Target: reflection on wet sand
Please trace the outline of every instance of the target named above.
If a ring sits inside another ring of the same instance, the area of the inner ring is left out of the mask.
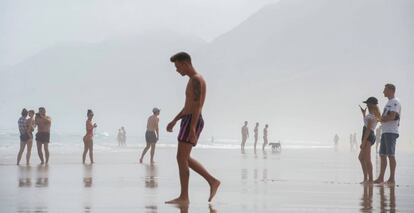
[[[382,185],[378,186],[374,186],[373,184],[364,184],[363,187],[363,194],[361,198],[360,209],[361,212],[376,212],[374,206],[377,206],[379,203],[379,210],[382,212],[396,212],[396,204],[395,199],[396,201],[395,190],[395,186]],[[378,198],[374,201],[373,195],[374,195],[373,191],[375,187],[376,191],[378,188],[379,201]],[[387,197],[386,195],[386,191],[389,190],[389,193]]]
[[[48,187],[49,183],[49,166],[47,165],[39,165],[38,164],[37,169],[36,187]]]
[[[259,172],[260,174],[260,169],[253,169],[253,179],[255,182],[260,181],[267,181],[268,179],[268,171],[266,168],[262,170],[262,177],[260,178]],[[241,171],[241,180],[244,181],[249,179],[249,170],[244,168],[242,168]]]
[[[180,211],[180,213],[188,213],[189,205],[190,204],[185,204],[181,205],[175,204],[177,205],[171,205],[179,209]],[[212,206],[214,205],[210,204],[208,206],[209,213],[217,213],[217,210]]]
[[[32,186],[31,173],[31,167],[29,166],[25,167],[21,166],[19,168],[19,179],[18,186],[21,187],[30,187]]]
[[[364,184],[363,187],[363,194],[361,200],[361,212],[371,212],[373,209],[373,204],[372,206],[373,200],[373,184]]]
[[[158,186],[158,178],[157,173],[158,175],[157,167],[153,164],[149,164],[151,165],[145,165],[145,187],[148,188],[157,188]]]
[[[91,187],[93,182],[92,171],[93,165],[91,164],[89,165],[84,165],[84,175],[83,179],[84,187],[87,188]]]
[[[155,205],[149,205],[145,206],[145,208],[146,211],[144,212],[149,213],[157,213],[158,211],[158,207]]]
[[[380,207],[381,211],[392,212],[390,213],[396,212],[396,204],[395,199],[396,201],[395,190],[395,185],[390,185],[388,186],[384,185],[386,186],[381,186],[379,187],[380,201]],[[386,192],[385,192],[388,188],[389,192],[388,196],[386,196]]]

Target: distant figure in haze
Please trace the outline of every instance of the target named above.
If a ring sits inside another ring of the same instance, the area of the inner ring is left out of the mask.
[[[382,132],[380,148],[379,152],[381,161],[381,167],[379,177],[373,183],[384,183],[384,178],[385,172],[387,165],[387,158],[388,156],[390,167],[390,176],[386,183],[393,185],[395,184],[395,171],[396,167],[395,150],[396,141],[399,136],[399,130],[401,111],[401,105],[399,101],[395,96],[396,87],[392,84],[386,84],[383,92],[384,96],[388,98],[388,101],[384,108],[381,120],[382,124]]]
[[[254,129],[254,151],[256,154],[256,148],[258,140],[258,134],[259,128],[258,130],[259,124],[257,121]]]
[[[246,122],[245,120],[244,124],[241,129],[242,139],[241,147],[241,151],[244,152],[245,146],[245,144],[249,136],[249,131],[247,126],[248,124],[247,120]]]
[[[122,142],[122,131],[123,130],[119,129],[118,130],[117,136],[118,146],[121,146]]]
[[[167,126],[167,131],[172,132],[173,128],[178,120],[181,120],[180,130],[178,136],[177,159],[179,170],[181,188],[181,192],[178,198],[165,202],[168,203],[177,204],[185,206],[189,204],[188,183],[189,185],[189,168],[190,168],[199,174],[207,181],[210,186],[210,195],[208,199],[209,203],[212,200],[216,193],[220,184],[220,181],[214,177],[197,161],[190,155],[193,147],[197,145],[197,142],[204,125],[202,114],[202,110],[206,95],[206,84],[202,76],[198,73],[196,71],[192,65],[190,55],[184,52],[180,52],[170,58],[170,61],[174,63],[177,72],[183,76],[188,76],[189,80],[186,88],[185,97],[185,103],[183,108],[171,122]]]
[[[356,150],[358,146],[357,137],[357,133],[354,133],[353,136],[353,149]]]
[[[353,139],[353,134],[350,134],[349,142],[350,144],[350,151],[353,151],[354,150]]]
[[[377,130],[376,128],[376,134],[375,132],[376,136],[376,153],[380,152],[379,151],[379,147],[381,139],[382,129],[381,131],[381,126],[378,126]]]
[[[340,139],[338,135],[339,134],[335,134],[333,141],[334,140],[335,149],[337,147],[339,143],[339,139]]]
[[[266,124],[264,129],[263,132],[263,138],[264,142],[262,148],[262,150],[265,150],[265,147],[268,143],[268,124]]]
[[[50,141],[50,137],[51,119],[50,117],[46,115],[46,110],[44,107],[40,107],[38,112],[35,117],[35,121],[37,128],[38,131],[36,135],[36,139],[38,154],[41,161],[41,164],[48,164],[49,158],[49,152],[48,145]],[[42,144],[45,152],[46,163],[43,156],[42,150]]]
[[[367,107],[365,108],[359,107],[362,113],[364,125],[363,127],[361,143],[360,148],[361,149],[358,157],[360,161],[363,173],[364,178],[361,183],[373,183],[373,172],[371,158],[371,147],[375,142],[376,138],[374,132],[378,122],[381,117],[378,106],[377,107],[378,101],[375,97],[370,97],[362,103],[366,103]],[[365,113],[368,108],[368,114]]]
[[[155,147],[156,143],[159,139],[159,119],[158,117],[160,113],[160,109],[156,108],[153,108],[152,112],[154,113],[148,118],[147,123],[147,127],[145,135],[146,142],[146,146],[142,152],[139,162],[142,163],[145,155],[147,151],[151,148],[150,155],[150,161],[152,165],[154,163],[154,159]]]
[[[92,121],[94,114],[92,110],[88,109],[87,113],[86,128],[86,134],[83,138],[84,145],[84,149],[82,159],[83,164],[85,164],[86,156],[89,150],[89,155],[91,164],[93,164],[94,163],[93,158],[93,131],[97,126],[97,124],[96,123],[92,124]]]
[[[121,141],[122,145],[125,146],[126,146],[126,138],[127,140],[126,132],[124,126],[121,127],[121,134],[122,132],[121,136],[122,134]]]
[[[29,164],[29,162],[30,152],[31,146],[29,150],[29,145],[27,144],[30,139],[29,131],[29,127],[27,125],[27,120],[26,120],[28,113],[27,109],[23,108],[21,114],[21,116],[18,120],[18,126],[20,134],[20,148],[17,157],[17,164],[15,165],[19,165],[21,160],[22,155],[27,143],[26,159],[26,163]]]

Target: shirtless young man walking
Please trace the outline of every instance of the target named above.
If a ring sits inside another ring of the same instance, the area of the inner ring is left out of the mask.
[[[204,126],[204,122],[201,114],[206,94],[206,84],[202,76],[196,72],[192,65],[190,55],[184,52],[180,52],[171,57],[170,61],[174,63],[176,68],[176,71],[183,76],[188,76],[189,80],[187,85],[185,94],[186,98],[184,107],[177,115],[167,126],[167,131],[172,132],[173,128],[178,120],[181,120],[180,130],[178,136],[177,161],[179,169],[181,192],[178,198],[165,202],[174,204],[185,205],[189,203],[188,187],[189,181],[189,167],[206,179],[210,186],[210,194],[208,201],[210,202],[215,195],[220,184],[220,181],[214,177],[197,161],[190,156],[191,151],[193,146],[196,146],[200,134]]]
[[[36,125],[38,129],[38,131],[36,135],[36,139],[38,154],[41,161],[41,164],[48,164],[49,158],[49,152],[48,145],[50,141],[50,137],[51,119],[50,117],[46,115],[46,111],[44,107],[39,107],[39,112],[36,117],[35,120]],[[45,153],[46,162],[44,161],[42,149],[42,145],[43,145]]]

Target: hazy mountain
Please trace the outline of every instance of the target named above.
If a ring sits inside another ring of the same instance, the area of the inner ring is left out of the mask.
[[[414,1],[343,1],[321,0],[312,1],[300,0],[283,0],[276,4],[267,6],[231,31],[217,39],[200,53],[200,57],[206,60],[202,68],[214,70],[218,76],[216,90],[216,101],[225,105],[216,104],[218,114],[214,123],[220,122],[224,126],[230,126],[237,122],[232,131],[238,133],[244,119],[249,120],[252,126],[255,121],[270,123],[273,138],[324,139],[331,139],[335,131],[346,137],[351,130],[360,132],[361,120],[357,105],[369,96],[376,96],[381,100],[381,109],[385,103],[382,93],[383,86],[387,81],[397,84],[397,94],[404,105],[404,117],[402,123],[402,131],[408,134],[413,127],[410,121],[414,119],[414,115],[410,110],[414,105],[413,69],[414,49]]]
[[[144,129],[146,115],[154,105],[163,108],[161,121],[164,126],[182,104],[185,79],[180,79],[167,59],[177,50],[187,50],[192,52],[196,68],[205,75],[208,85],[208,95],[204,112],[207,122],[204,137],[239,137],[240,128],[244,120],[250,121],[251,127],[258,120],[261,124],[270,123],[270,140],[286,139],[330,140],[337,131],[345,141],[350,132],[359,132],[362,124],[358,104],[369,96],[378,96],[382,108],[386,100],[382,96],[383,85],[388,81],[397,84],[397,93],[403,105],[402,138],[413,138],[411,131],[414,114],[411,110],[414,106],[414,86],[410,83],[413,79],[414,57],[414,1],[402,1],[368,0],[364,1],[314,0],[283,0],[278,3],[265,7],[236,27],[208,44],[197,39],[166,32],[131,38],[118,39],[96,44],[77,44],[71,43],[56,45],[3,72],[0,95],[1,106],[0,113],[5,117],[0,126],[8,126],[10,122],[14,123],[22,106],[35,107],[45,104],[60,122],[56,125],[62,130],[83,130],[85,108],[95,108],[97,118],[107,131],[125,124],[138,134]]]
[[[178,110],[178,100],[181,100],[184,86],[173,65],[168,61],[171,54],[180,50],[192,51],[206,44],[198,38],[180,35],[171,32],[163,31],[147,35],[125,38],[118,38],[99,43],[72,43],[58,44],[43,51],[19,64],[2,72],[0,94],[2,105],[0,109],[1,113],[5,118],[1,123],[4,128],[14,126],[16,117],[20,112],[22,107],[36,108],[44,105],[55,120],[55,129],[59,131],[83,131],[83,125],[86,109],[93,108],[102,125],[100,131],[115,131],[118,126],[125,125],[135,129],[144,126],[148,115],[154,106],[158,106],[162,108],[164,103],[175,103],[176,108],[171,110]],[[167,108],[163,113],[169,112]]]

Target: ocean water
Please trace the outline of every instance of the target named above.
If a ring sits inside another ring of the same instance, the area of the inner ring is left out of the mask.
[[[134,151],[145,146],[146,145],[144,136],[127,136],[126,146],[119,146],[116,137],[107,133],[99,133],[94,136],[94,152],[117,152]],[[56,153],[69,153],[78,152],[83,149],[83,140],[82,142],[83,135],[79,134],[67,134],[51,133],[50,151],[51,150]],[[204,138],[200,138],[197,147],[203,149],[240,149],[240,143],[238,139],[218,138],[213,140]],[[282,149],[332,149],[333,145],[325,142],[311,141],[295,141],[282,141]],[[0,153],[7,154],[14,153],[18,150],[20,145],[18,133],[0,133]],[[159,147],[177,147],[177,142],[175,136],[169,137],[161,137],[157,145]],[[246,145],[246,150],[253,149],[253,141],[249,141]],[[263,141],[259,141],[257,145],[257,150],[261,149]]]

